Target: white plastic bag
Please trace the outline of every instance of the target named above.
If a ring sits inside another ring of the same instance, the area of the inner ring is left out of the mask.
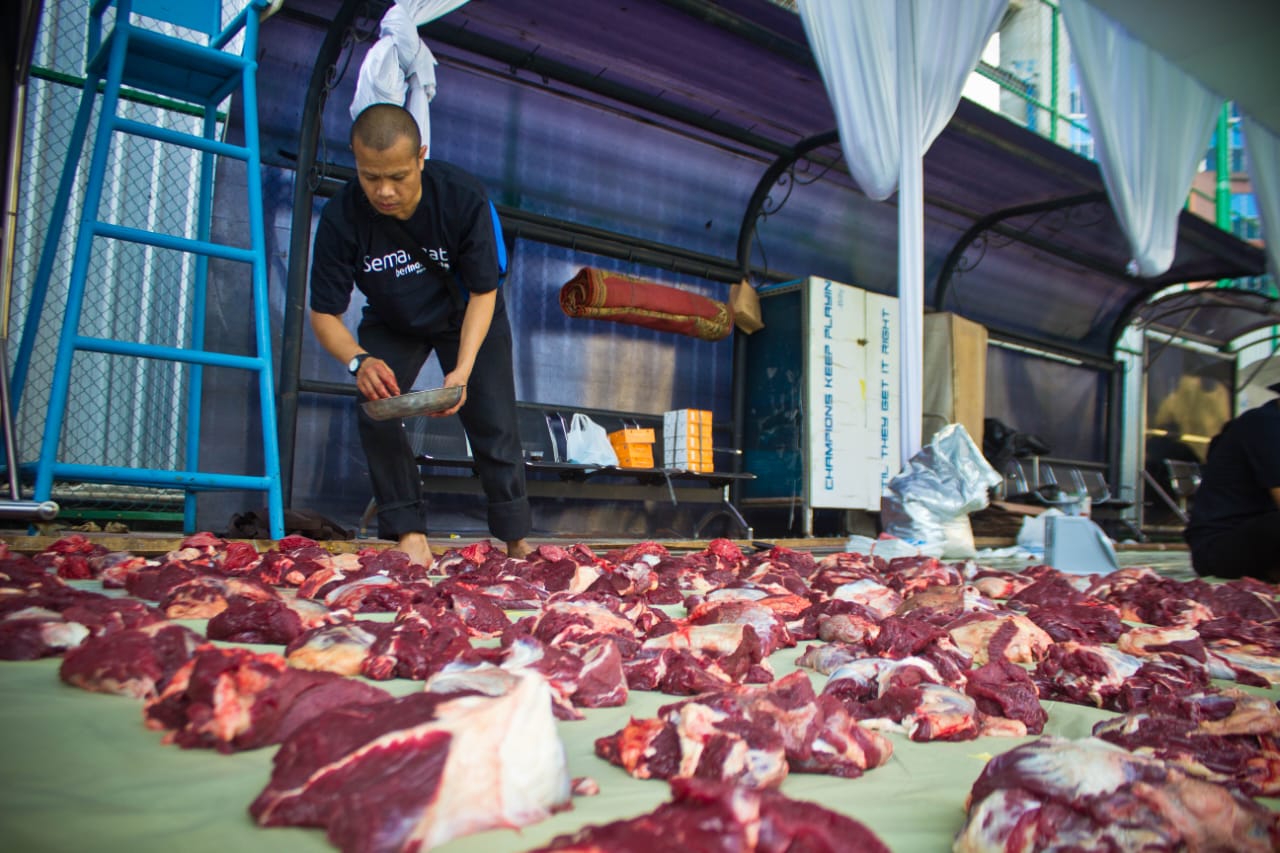
[[[606,430],[582,413],[575,413],[566,434],[566,452],[569,462],[581,464],[604,466],[618,466],[618,458],[609,440]]]
[[[906,468],[889,482],[890,493],[881,498],[881,522],[886,533],[919,547],[922,554],[952,558],[972,558],[976,551],[968,515],[988,505],[988,489],[1001,481],[1000,475],[991,468],[963,426],[957,423],[944,426],[922,450],[910,459]]]

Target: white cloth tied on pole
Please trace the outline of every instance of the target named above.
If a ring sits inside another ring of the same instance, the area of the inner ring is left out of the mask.
[[[1150,278],[1168,271],[1175,256],[1178,221],[1223,99],[1083,0],[1063,0],[1061,8],[1073,55],[1080,73],[1088,124],[1094,137],[1096,157],[1111,204],[1129,242],[1137,273]]]
[[[349,110],[353,119],[368,106],[377,103],[392,103],[406,108],[418,124],[423,144],[430,147],[429,103],[436,93],[435,56],[419,36],[417,28],[463,5],[467,0],[396,0],[395,4],[385,13],[380,23],[379,39],[368,51],[361,65],[354,96]]]
[[[1280,228],[1280,137],[1246,116],[1243,120],[1244,135],[1252,190],[1257,200],[1263,235],[1270,237],[1273,228]],[[1267,239],[1265,248],[1271,275],[1280,281],[1280,237]]]
[[[873,200],[886,200],[897,187],[900,170],[898,62],[898,3],[893,0],[799,0],[797,7],[836,116],[847,167],[862,191]],[[952,118],[964,87],[1009,0],[902,0],[912,6],[914,48],[921,109],[921,154],[925,153]]]
[[[873,200],[886,200],[899,186],[899,269],[901,460],[903,465],[921,449],[924,278],[923,274],[923,186],[922,157],[953,116],[965,84],[1009,1],[1005,0],[798,0],[800,15],[836,116],[846,165],[861,190]]]

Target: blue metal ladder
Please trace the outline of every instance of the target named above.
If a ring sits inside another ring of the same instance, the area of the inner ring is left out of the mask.
[[[23,388],[69,202],[93,106],[101,89],[101,105],[78,227],[48,407],[35,475],[35,501],[49,500],[56,480],[182,489],[184,493],[184,528],[191,533],[196,525],[196,493],[210,488],[266,492],[272,539],[284,536],[282,496],[274,401],[256,89],[256,57],[259,16],[269,0],[251,0],[229,25],[222,27],[222,0],[95,0],[90,8],[86,80],[52,210],[50,227],[33,283],[23,338],[15,364],[13,399],[16,408]],[[57,460],[67,406],[73,358],[78,351],[186,363],[192,367],[185,400],[186,438],[184,470],[80,464]],[[82,335],[79,329],[94,238],[126,241],[194,255],[190,348]],[[98,217],[112,136],[116,131],[201,151],[195,239],[99,221]],[[202,371],[205,366],[244,369],[256,374],[260,396],[264,472],[260,476],[199,471]],[[204,351],[206,295],[209,257],[239,262],[250,266],[256,356]],[[246,162],[251,240],[249,249],[210,242],[215,154]],[[117,111],[122,86],[199,106],[203,115],[203,135],[197,136],[120,117]],[[239,89],[243,99],[244,146],[232,145],[217,139],[217,106]],[[191,30],[207,38],[205,45],[164,34],[134,23],[134,15]],[[239,54],[226,49],[240,32],[244,44]],[[103,23],[112,8],[115,20]]]

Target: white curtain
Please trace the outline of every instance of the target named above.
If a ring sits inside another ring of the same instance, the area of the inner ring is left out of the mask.
[[[393,103],[405,107],[413,116],[419,127],[424,146],[430,147],[429,103],[436,93],[435,57],[418,35],[417,28],[463,5],[468,0],[395,0],[395,4],[384,15],[381,21],[379,39],[369,50],[361,66],[350,111],[352,119],[373,103]]]
[[[902,466],[921,449],[923,330],[923,156],[954,114],[965,82],[994,31],[1008,0],[800,0],[798,4],[804,27],[834,109],[847,167],[862,191],[874,200],[885,200],[900,186],[899,203],[900,430]]]
[[[1073,55],[1081,77],[1088,123],[1094,138],[1096,156],[1111,203],[1132,249],[1129,273],[1152,277],[1166,272],[1173,262],[1178,221],[1223,99],[1141,42],[1084,0],[1062,0],[1061,7]]]
[[[1280,236],[1270,237],[1273,233],[1280,232],[1280,137],[1245,116],[1243,120],[1248,167],[1253,191],[1258,203],[1263,235],[1268,238],[1265,243],[1270,273],[1280,282]]]
[[[798,5],[806,33],[835,112],[847,166],[864,194],[876,200],[885,200],[896,190],[900,168],[900,104],[898,88],[900,48],[909,34],[917,62],[912,64],[921,110],[921,151],[925,153],[953,116],[963,86],[995,29],[1008,0],[799,0]],[[899,39],[898,21],[904,6],[916,23]]]

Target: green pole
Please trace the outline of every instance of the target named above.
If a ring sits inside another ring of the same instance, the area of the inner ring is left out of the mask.
[[[1056,143],[1058,139],[1059,93],[1059,11],[1058,6],[1051,6],[1051,99],[1050,104],[1051,130],[1050,139]]]
[[[1231,231],[1231,199],[1229,134],[1230,102],[1224,102],[1221,108],[1216,129],[1216,152],[1215,219],[1217,226],[1227,231]],[[1218,287],[1231,287],[1232,280],[1223,279],[1217,282]]]
[[[1231,231],[1231,206],[1230,135],[1229,131],[1230,119],[1230,102],[1225,102],[1221,109],[1216,131],[1216,187],[1215,192],[1216,214],[1216,224],[1225,230]]]

